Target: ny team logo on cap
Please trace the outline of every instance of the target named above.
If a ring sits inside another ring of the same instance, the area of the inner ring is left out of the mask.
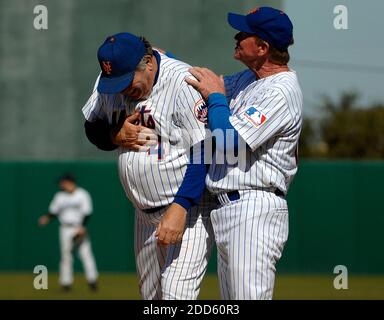
[[[98,92],[108,94],[116,94],[127,88],[132,83],[137,66],[146,53],[146,48],[142,39],[132,34],[125,32],[108,37],[98,49],[97,56],[100,67],[102,71],[97,88]]]
[[[102,65],[104,72],[108,75],[110,75],[112,72],[112,67],[110,61],[102,61]]]

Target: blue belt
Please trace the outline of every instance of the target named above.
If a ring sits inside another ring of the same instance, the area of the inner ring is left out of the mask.
[[[240,199],[240,195],[239,191],[236,190],[234,191],[227,192],[227,196],[230,201],[235,201]],[[277,189],[273,192],[276,196],[280,197],[285,198],[285,194],[279,189]]]
[[[230,201],[235,201],[239,199],[240,199],[240,193],[236,190],[237,191],[232,191],[227,193],[227,195]]]
[[[280,197],[285,198],[285,196],[284,192],[279,189],[276,189],[274,193],[276,196]]]

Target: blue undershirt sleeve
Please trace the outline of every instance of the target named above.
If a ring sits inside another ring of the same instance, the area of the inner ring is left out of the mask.
[[[175,197],[173,202],[179,204],[187,210],[193,206],[197,205],[201,198],[205,188],[205,179],[208,169],[208,165],[204,164],[204,144],[205,143],[201,142],[201,146],[197,151],[196,148],[191,148],[191,160],[187,167],[182,184],[181,184]],[[198,159],[198,161],[193,161],[193,159]]]
[[[229,152],[233,152],[237,153],[238,147],[238,138],[239,140],[238,132],[232,125],[229,119],[231,115],[227,100],[223,94],[219,93],[213,93],[208,96],[208,125],[214,136],[216,141],[216,150],[219,150],[224,153]]]

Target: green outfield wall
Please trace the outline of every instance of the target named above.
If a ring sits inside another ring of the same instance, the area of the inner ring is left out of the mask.
[[[330,162],[302,161],[297,175],[291,187],[288,198],[290,210],[290,233],[283,257],[277,266],[280,272],[301,273],[332,273],[335,265],[345,265],[352,273],[384,273],[383,235],[384,223],[384,207],[382,181],[384,181],[384,162]],[[50,271],[57,270],[59,262],[58,223],[54,222],[45,228],[38,227],[37,220],[40,215],[47,212],[48,205],[57,188],[56,183],[57,176],[66,171],[71,171],[77,176],[79,184],[91,192],[94,204],[94,213],[89,225],[93,247],[99,269],[103,271],[116,272],[135,271],[133,244],[133,227],[134,217],[132,207],[126,198],[119,181],[115,161],[101,162],[0,162],[1,193],[0,211],[1,215],[0,232],[0,271],[32,271],[35,265],[46,265]],[[216,260],[214,256],[211,260],[209,271],[215,272]],[[77,260],[75,268],[80,268]]]

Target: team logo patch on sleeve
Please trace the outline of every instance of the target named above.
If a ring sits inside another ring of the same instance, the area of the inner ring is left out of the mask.
[[[195,104],[194,108],[194,112],[197,119],[201,122],[205,124],[209,123],[208,122],[208,109],[203,99],[201,99]]]
[[[243,114],[254,126],[258,127],[262,125],[267,119],[265,115],[256,109],[256,108],[252,106],[248,108]]]

